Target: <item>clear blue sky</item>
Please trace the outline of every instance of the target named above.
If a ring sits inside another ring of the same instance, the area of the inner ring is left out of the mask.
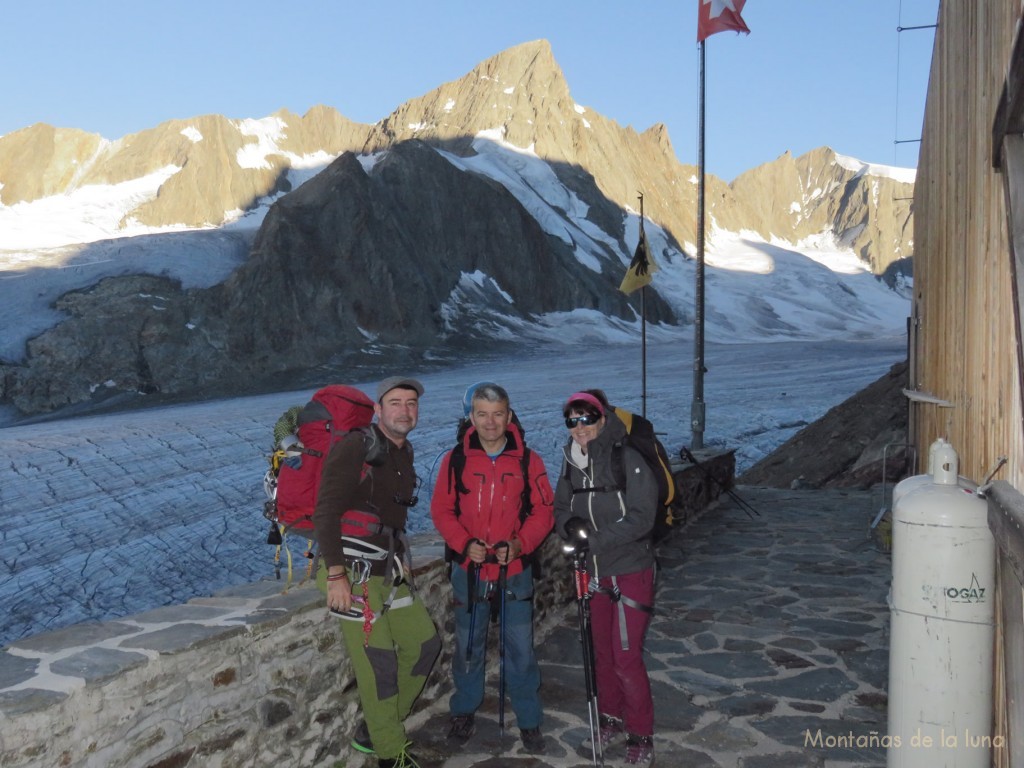
[[[373,123],[404,102],[467,73],[480,61],[522,42],[547,38],[577,102],[638,131],[664,121],[681,162],[697,161],[698,48],[695,41],[698,0],[520,0],[506,3],[453,0],[371,2],[343,0],[246,0],[177,0],[171,3],[130,0],[0,0],[4,30],[0,54],[0,135],[40,122],[86,130],[114,139],[170,120],[217,112],[231,118],[263,117],[283,107],[301,114],[316,103],[330,105],[352,120]],[[895,144],[895,140],[919,139],[934,29],[897,32],[897,28],[934,23],[939,0],[748,0],[743,14],[752,34],[719,33],[707,39],[706,170],[728,180],[789,150],[798,155],[824,144],[866,162],[915,167],[918,144]]]

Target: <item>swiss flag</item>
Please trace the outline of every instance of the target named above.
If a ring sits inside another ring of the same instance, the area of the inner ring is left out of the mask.
[[[711,35],[723,31],[732,30],[749,34],[750,31],[740,15],[746,0],[698,0],[699,4],[698,14],[697,41],[701,42]]]

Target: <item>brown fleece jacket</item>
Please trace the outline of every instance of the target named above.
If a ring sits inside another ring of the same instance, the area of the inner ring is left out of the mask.
[[[367,449],[365,437],[357,431],[346,435],[331,449],[324,463],[313,520],[321,555],[328,567],[346,563],[341,538],[341,518],[347,510],[370,511],[377,515],[383,525],[400,532],[405,530],[409,504],[413,499],[417,488],[412,445],[407,442],[400,448],[386,438],[374,423],[371,428],[387,450],[378,465],[371,467],[365,463]],[[369,541],[387,550],[391,533],[386,532],[368,537]]]

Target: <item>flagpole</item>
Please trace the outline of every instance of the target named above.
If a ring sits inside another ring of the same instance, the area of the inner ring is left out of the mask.
[[[697,261],[695,275],[695,299],[693,389],[693,399],[691,407],[692,449],[702,449],[704,445],[706,406],[704,400],[704,375],[707,370],[704,363],[705,283],[705,91],[706,37],[728,29],[749,34],[749,29],[741,16],[746,0],[698,0],[697,37],[699,48],[698,160],[697,241]]]
[[[642,340],[641,353],[642,386],[641,401],[641,415],[646,418],[647,384],[647,379],[646,348],[647,344],[646,335],[646,285],[641,287],[641,336]],[[640,236],[642,241],[644,235],[644,221],[643,192],[638,192],[640,207]]]
[[[698,118],[698,183],[697,220],[697,259],[695,281],[695,314],[694,329],[693,398],[691,408],[692,439],[690,449],[695,450],[702,449],[705,426],[704,377],[704,301],[705,229],[705,40],[700,40],[699,45],[699,95]]]

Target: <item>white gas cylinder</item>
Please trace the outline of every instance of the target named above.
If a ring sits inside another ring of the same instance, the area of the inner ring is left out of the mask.
[[[991,754],[994,593],[994,543],[987,521],[987,505],[972,488],[962,487],[958,473],[958,456],[949,443],[936,447],[930,482],[918,485],[902,495],[893,510],[892,583],[890,592],[891,630],[889,665],[888,741],[887,768],[988,768]]]

